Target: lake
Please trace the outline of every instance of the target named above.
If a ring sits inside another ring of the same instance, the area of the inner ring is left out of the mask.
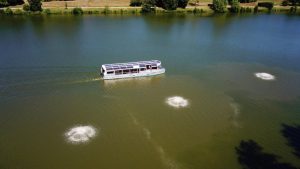
[[[239,169],[246,164],[237,159],[243,157],[247,160],[257,161],[248,150],[242,155],[237,150],[242,140],[253,140],[263,149],[258,153],[280,156],[279,163],[285,163],[300,168],[300,159],[294,153],[296,148],[288,144],[290,138],[299,139],[297,132],[293,130],[286,135],[287,126],[294,127],[300,124],[300,16],[276,15],[250,15],[232,16],[228,15],[204,17],[192,16],[84,16],[80,17],[66,16],[20,16],[0,17],[0,47],[1,51],[0,62],[0,168],[45,169],[174,169]],[[99,78],[99,68],[102,64],[109,63],[147,60],[158,59],[166,69],[166,74],[158,76],[145,78],[104,81]],[[65,134],[71,127],[89,124],[95,128],[97,134],[86,143],[76,144],[68,141]],[[173,96],[180,96],[188,100],[188,107],[175,108],[166,104],[166,99]],[[268,81],[254,77],[256,72],[266,72],[275,76],[275,80]]]

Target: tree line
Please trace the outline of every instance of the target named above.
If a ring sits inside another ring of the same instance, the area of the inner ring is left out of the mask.
[[[42,5],[41,0],[28,0],[28,4],[24,4],[24,0],[0,0],[0,7],[6,7],[10,6],[21,5],[23,4],[23,10],[26,11],[31,11],[33,12],[38,11],[42,11]],[[6,13],[12,13],[11,9],[9,8],[8,7]]]
[[[154,12],[156,7],[160,7],[166,10],[175,10],[178,8],[185,8],[189,2],[189,0],[131,0],[130,5],[131,6],[142,6],[142,12],[148,13],[149,12]],[[228,11],[228,10],[233,13],[246,12],[248,12],[248,10],[252,11],[252,9],[248,8],[244,8],[240,6],[240,3],[246,3],[257,2],[257,0],[212,0],[212,4],[208,5],[213,9],[215,13],[224,13]],[[258,7],[262,7],[267,8],[270,12],[273,7],[275,3],[268,1],[264,2],[258,2],[254,8],[254,12],[258,11]],[[294,6],[295,10],[297,10],[296,6],[300,5],[300,0],[283,0],[282,5],[285,6],[290,5]],[[230,5],[230,8],[227,8],[228,5]]]
[[[22,0],[0,0],[0,7],[4,7],[18,5],[24,4],[24,1]]]
[[[183,8],[183,9],[187,6],[188,2],[188,0],[131,0],[130,5],[131,6],[142,6],[142,12],[150,12],[155,10],[155,7],[160,7],[166,10],[176,10],[178,8]]]

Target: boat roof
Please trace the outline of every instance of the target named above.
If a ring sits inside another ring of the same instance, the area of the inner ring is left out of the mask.
[[[142,61],[134,62],[120,63],[106,64],[102,65],[103,68],[107,70],[112,70],[125,69],[142,68],[146,67],[146,65],[157,66],[161,64],[161,61],[157,60],[151,60],[149,61]]]

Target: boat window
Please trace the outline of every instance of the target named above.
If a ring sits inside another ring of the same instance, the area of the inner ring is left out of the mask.
[[[151,69],[151,65],[147,65],[146,67],[147,69]]]
[[[122,74],[122,70],[117,70],[116,69],[115,74],[118,75]]]
[[[157,67],[152,67],[152,69],[157,69]]]
[[[138,69],[131,69],[131,73],[138,73]]]
[[[109,71],[109,72],[106,73],[108,74],[113,74],[114,72],[113,71]]]
[[[126,69],[128,70],[123,70],[123,74],[129,74],[130,72],[130,70]]]
[[[147,69],[145,68],[141,68],[140,71],[145,71]]]

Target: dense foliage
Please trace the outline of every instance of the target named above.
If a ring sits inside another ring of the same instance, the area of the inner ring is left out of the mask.
[[[282,6],[287,6],[289,2],[286,0],[282,1],[282,5],[281,3]]]
[[[176,10],[178,6],[180,8],[185,8],[187,5],[189,0],[131,0],[131,2],[130,6],[138,6],[139,4],[138,2],[144,1],[142,3],[142,12],[153,12],[155,9],[155,7],[160,7],[166,10]]]
[[[227,6],[226,8],[227,4],[227,0],[213,0],[213,2],[212,9],[217,13],[225,13],[227,10]]]
[[[178,0],[162,0],[162,5],[163,3],[162,7],[163,9],[170,10],[176,10],[178,6]]]
[[[24,1],[22,0],[8,0],[6,1],[10,4],[8,5],[19,5],[24,4]]]
[[[0,0],[0,7],[4,7],[9,5],[7,1],[8,0]]]
[[[130,2],[130,6],[141,6],[142,4],[142,0],[131,0]]]
[[[6,8],[4,11],[5,14],[8,15],[12,15],[13,13],[13,12],[10,8]]]
[[[240,3],[246,3],[257,2],[257,0],[239,0]]]
[[[178,7],[181,8],[185,8],[187,6],[188,2],[188,0],[178,0]]]
[[[28,5],[27,3],[23,5],[23,10],[26,11],[30,11],[30,8],[29,3]]]
[[[4,7],[8,6],[19,5],[23,4],[25,2],[22,0],[0,0],[0,7]]]
[[[144,0],[144,2],[142,4],[142,13],[148,13],[155,12],[155,7],[156,1],[154,0]]]
[[[230,11],[234,13],[239,13],[240,9],[240,4],[238,0],[232,0],[231,2],[231,6]]]
[[[32,12],[38,11],[42,11],[42,5],[41,0],[28,0],[30,8],[30,11],[34,11]]]
[[[274,4],[273,2],[258,2],[257,6],[260,7],[264,7],[269,9],[270,10],[273,8]]]
[[[82,15],[83,13],[83,12],[82,8],[77,7],[73,9],[72,12],[74,15]]]
[[[285,4],[286,2],[286,5],[299,6],[300,4],[300,0],[286,0]]]

